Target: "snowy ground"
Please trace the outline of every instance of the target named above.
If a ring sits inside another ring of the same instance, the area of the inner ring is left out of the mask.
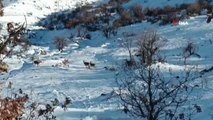
[[[101,96],[102,93],[106,94],[111,92],[115,86],[114,75],[116,73],[104,70],[104,66],[116,66],[116,64],[120,64],[120,60],[126,57],[126,51],[120,48],[119,40],[122,39],[122,33],[130,31],[137,33],[143,32],[144,30],[155,29],[165,38],[167,39],[167,42],[163,49],[167,58],[168,63],[161,64],[162,67],[178,70],[182,68],[183,66],[179,64],[181,60],[181,48],[190,40],[194,42],[199,48],[198,52],[201,56],[201,58],[194,57],[189,59],[189,64],[193,65],[197,65],[199,69],[209,68],[209,67],[213,66],[213,44],[209,41],[213,39],[213,23],[207,24],[206,22],[206,16],[200,16],[187,20],[188,25],[170,26],[172,25],[163,26],[159,26],[155,24],[150,24],[146,22],[125,27],[119,29],[118,36],[114,37],[109,40],[105,39],[100,32],[96,32],[92,33],[92,40],[82,41],[80,48],[74,44],[70,44],[61,54],[52,46],[53,38],[60,36],[68,37],[74,30],[44,31],[36,33],[39,39],[32,40],[35,45],[31,46],[30,50],[23,54],[27,57],[21,58],[15,57],[4,59],[10,66],[10,73],[0,76],[5,82],[12,81],[17,88],[21,88],[32,95],[34,100],[38,100],[43,97],[45,101],[56,97],[62,101],[66,95],[72,99],[73,103],[65,113],[60,108],[56,109],[56,113],[59,120],[78,120],[82,119],[115,120],[128,120],[130,119],[119,110],[121,107],[117,104],[115,100],[109,100],[105,97]],[[54,0],[46,4],[47,0],[36,0],[35,2],[32,0],[20,0],[17,2],[11,3],[5,2],[5,16],[0,18],[0,23],[15,22],[24,22],[24,15],[27,15],[28,24],[29,28],[34,28],[37,26],[31,26],[41,18],[50,13],[73,7],[79,0],[60,0],[59,4]],[[212,80],[213,74],[211,73],[204,76],[208,81],[208,84],[202,89],[195,90],[197,95],[202,97],[200,99],[194,100],[194,103],[199,103],[203,109],[203,112],[195,116],[194,120],[199,120],[201,119],[210,120],[213,113],[212,109],[213,107],[212,101],[213,97],[212,91],[213,82]],[[166,2],[168,0],[158,0],[157,4],[152,4],[154,0],[150,0],[144,5],[152,7],[165,5],[165,2],[170,5],[180,4],[182,2],[191,2],[194,0],[170,0],[170,2]],[[90,70],[85,68],[82,60],[96,62],[96,67]],[[43,62],[38,66],[34,65],[30,59],[31,56],[39,57]],[[63,66],[61,62],[67,58],[70,62],[69,66]],[[39,53],[41,49],[45,49],[47,51],[47,55],[40,55]],[[89,2],[101,2],[96,0],[89,0]],[[132,4],[140,1],[136,0],[129,4]]]

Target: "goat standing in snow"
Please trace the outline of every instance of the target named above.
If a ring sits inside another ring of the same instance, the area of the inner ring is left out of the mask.
[[[90,62],[87,62],[83,60],[83,62],[86,68],[90,68]]]
[[[90,63],[89,63],[91,67],[95,67],[95,63],[94,63],[90,61]]]
[[[42,61],[40,60],[34,60],[34,62],[33,60],[34,64],[38,66]]]

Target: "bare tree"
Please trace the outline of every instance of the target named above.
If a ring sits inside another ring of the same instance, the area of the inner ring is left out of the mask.
[[[177,112],[179,108],[187,102],[189,95],[194,88],[189,86],[189,82],[195,79],[191,75],[191,71],[185,71],[181,78],[178,76],[174,76],[166,77],[161,73],[160,68],[156,68],[140,66],[137,70],[126,69],[121,73],[116,81],[119,86],[117,92],[118,97],[119,97],[124,108],[124,113],[128,113],[134,117],[140,118],[144,118],[148,120],[157,120],[161,117],[165,117],[168,120],[172,120],[177,118]]]
[[[54,43],[56,47],[59,51],[63,51],[64,47],[66,47],[68,44],[65,38],[61,37],[56,37],[54,41]]]
[[[111,37],[112,36],[116,36],[117,34],[117,30],[116,26],[109,25],[105,25],[107,26],[104,26],[102,30],[103,34],[107,39]]]
[[[164,42],[162,38],[161,40],[160,34],[159,36],[156,31],[152,30],[154,31],[147,31],[143,33],[141,37],[138,41],[138,44],[139,52],[141,56],[142,63],[144,63],[144,65],[150,65],[157,61],[158,56],[159,52],[159,50],[162,46]]]
[[[192,56],[195,56],[199,58],[202,57],[197,53],[198,49],[198,48],[195,43],[189,41],[186,46],[185,46],[183,50],[184,64],[186,64],[187,57],[188,58]]]
[[[198,57],[200,57],[199,53],[198,55],[197,53],[197,49],[198,49],[196,45],[192,42],[188,42],[186,46],[183,51],[185,57],[188,57],[194,55]]]
[[[157,120],[160,118],[165,118],[165,120],[173,120],[180,119],[184,118],[184,113],[177,114],[181,108],[181,106],[185,104],[189,98],[189,94],[192,92],[193,88],[189,83],[196,78],[192,71],[194,68],[186,68],[180,73],[175,74],[171,69],[166,73],[162,73],[160,66],[152,65],[155,63],[155,59],[158,59],[158,54],[160,50],[161,44],[161,40],[158,35],[154,32],[149,33],[145,32],[140,40],[139,49],[141,52],[143,61],[136,62],[133,70],[127,67],[123,67],[120,71],[116,77],[116,81],[119,88],[115,90],[120,101],[123,106],[123,111],[128,114],[134,117],[141,119],[153,120]],[[183,114],[182,116],[179,114]]]
[[[128,32],[124,32],[123,34],[124,38],[125,39],[123,39],[121,44],[124,49],[128,51],[129,57],[129,61],[127,58],[126,63],[126,65],[130,67],[134,65],[135,60],[134,59],[133,52],[133,48],[135,44],[134,43],[135,40],[132,38],[136,35],[134,33]]]

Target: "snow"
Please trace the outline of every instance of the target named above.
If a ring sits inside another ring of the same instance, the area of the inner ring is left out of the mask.
[[[174,6],[179,5],[183,3],[188,4],[195,2],[197,0],[133,0],[131,1],[125,6],[129,7],[133,6],[137,4],[137,5],[141,5],[145,8],[154,8],[159,7],[170,6]]]
[[[5,16],[0,17],[0,23],[5,24],[8,22],[21,22],[25,21],[24,14],[26,16],[29,28],[36,31],[38,38],[32,40],[33,44],[27,52],[22,55],[26,57],[13,56],[4,60],[10,66],[9,73],[0,76],[5,83],[12,81],[16,88],[17,89],[21,88],[32,95],[34,100],[38,100],[49,101],[56,97],[61,100],[63,100],[65,96],[69,96],[73,102],[65,112],[60,108],[56,108],[56,114],[59,120],[127,120],[131,119],[120,110],[122,107],[117,102],[116,100],[105,100],[105,97],[100,95],[103,93],[110,94],[113,88],[116,88],[114,77],[115,73],[111,71],[106,71],[104,67],[116,66],[122,64],[121,60],[128,57],[127,52],[121,46],[119,42],[122,38],[122,32],[128,32],[141,33],[145,30],[156,29],[167,41],[162,50],[167,58],[167,63],[157,63],[156,66],[161,66],[165,72],[171,68],[174,72],[185,69],[184,68],[183,64],[179,64],[184,61],[181,57],[183,47],[185,46],[188,41],[193,41],[199,48],[198,52],[202,58],[192,57],[188,59],[188,64],[197,66],[199,70],[213,66],[213,54],[212,50],[213,46],[210,42],[212,39],[213,23],[207,24],[206,22],[206,16],[193,17],[188,20],[180,22],[178,26],[173,26],[169,25],[163,26],[159,26],[156,24],[152,24],[145,22],[124,27],[118,29],[118,35],[106,41],[101,32],[92,32],[92,40],[82,40],[80,47],[75,43],[70,43],[68,47],[65,48],[63,52],[59,52],[52,43],[55,37],[60,36],[67,38],[73,30],[57,30],[52,31],[42,30],[37,26],[32,25],[35,23],[41,18],[43,18],[49,14],[71,8],[75,8],[75,4],[79,4],[79,0],[52,0],[47,2],[47,0],[22,0],[14,1],[4,0],[5,8],[4,7]],[[192,120],[210,119],[211,117],[213,105],[212,102],[213,96],[211,88],[213,84],[212,78],[213,74],[211,73],[203,77],[209,80],[207,88],[196,90],[203,95],[201,99],[194,100],[193,103],[200,103],[203,109],[203,112],[195,116]],[[184,3],[191,3],[195,0],[148,0],[148,2],[141,2],[141,0],[132,0],[130,3],[126,4],[127,7],[136,4],[141,4],[145,7],[161,7],[167,5],[174,5]],[[91,61],[96,64],[96,68],[86,69],[82,60]],[[33,64],[31,58],[33,57],[40,59],[43,62],[37,66]],[[69,66],[63,66],[62,61],[67,58],[70,61]],[[107,1],[87,0],[87,2],[97,4]],[[47,51],[47,55],[40,55],[40,49]],[[82,0],[85,4],[86,0]],[[138,39],[139,35],[135,37]]]

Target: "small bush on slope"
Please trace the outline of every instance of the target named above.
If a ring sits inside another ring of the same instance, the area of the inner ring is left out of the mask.
[[[8,72],[9,66],[9,65],[4,62],[0,62],[0,73],[4,72]]]
[[[133,15],[137,20],[135,21],[140,21],[144,20],[144,15],[143,11],[142,6],[138,5],[136,5],[132,7],[131,10],[133,14]]]
[[[201,10],[201,5],[199,3],[195,3],[190,5],[189,5],[187,9],[188,14],[191,15],[195,15],[193,14],[199,15]]]
[[[66,47],[68,44],[66,40],[65,39],[65,38],[60,37],[56,37],[54,41],[54,43],[56,47],[59,51],[63,51],[64,47]]]
[[[197,45],[192,42],[190,40],[184,48],[183,47],[183,51],[184,63],[186,64],[187,59],[192,56],[195,56],[199,58],[201,57],[198,53],[198,47],[196,46]]]

